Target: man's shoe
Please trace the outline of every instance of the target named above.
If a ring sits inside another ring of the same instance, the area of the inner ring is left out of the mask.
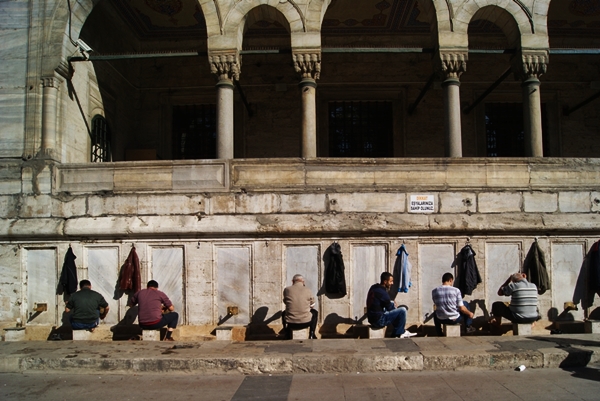
[[[478,330],[475,327],[471,326],[470,326],[466,328],[466,333],[469,334],[475,333]]]
[[[398,337],[401,338],[409,338],[417,335],[417,333],[412,333],[407,330],[405,330],[405,332]]]
[[[310,332],[309,335],[309,339],[317,339],[317,338],[314,332]]]
[[[162,341],[174,342],[175,340],[171,337],[167,337]]]

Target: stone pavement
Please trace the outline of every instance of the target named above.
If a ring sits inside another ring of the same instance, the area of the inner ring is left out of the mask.
[[[514,369],[521,364],[529,368],[550,368],[583,366],[600,362],[600,334],[563,334],[521,337],[509,336],[468,336],[457,338],[433,337],[414,337],[410,339],[343,339],[256,341],[235,342],[223,341],[188,342],[102,341],[44,341],[0,342],[0,372],[9,373],[39,371],[67,371],[75,373],[162,372],[214,374],[266,374],[335,373],[414,371],[434,371],[468,369]]]

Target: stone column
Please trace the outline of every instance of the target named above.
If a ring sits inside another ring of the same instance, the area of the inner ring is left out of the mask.
[[[548,60],[548,54],[545,50],[540,52],[530,53],[521,52],[516,58],[515,64],[516,74],[522,81],[523,107],[524,138],[525,142],[525,154],[529,157],[543,157],[542,117],[541,108],[540,85],[539,77],[546,72]]]
[[[58,109],[57,105],[58,97],[58,90],[62,81],[56,77],[46,77],[42,79],[43,90],[42,99],[42,154],[50,156],[57,152],[57,131],[56,127],[57,123],[57,115]]]
[[[238,51],[221,54],[213,54],[209,56],[209,60],[211,67],[211,72],[217,75],[218,79],[217,87],[217,157],[220,159],[233,159],[234,155],[234,110],[233,91],[234,87],[233,80],[238,80],[240,71],[240,59]]]
[[[462,73],[466,71],[467,52],[450,52],[452,53],[440,52],[440,69],[442,78],[442,82],[444,101],[444,119],[447,144],[447,156],[452,157],[462,157],[461,109],[460,100],[460,77]]]
[[[316,51],[302,51],[294,52],[292,56],[296,72],[300,74],[301,80],[299,84],[302,95],[302,158],[314,158],[317,156],[316,117],[316,80],[320,78],[321,62],[321,57],[320,50]]]

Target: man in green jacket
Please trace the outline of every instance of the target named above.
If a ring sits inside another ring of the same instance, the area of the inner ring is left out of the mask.
[[[105,318],[109,310],[109,305],[101,294],[91,289],[92,286],[90,280],[81,280],[79,284],[80,290],[70,296],[65,308],[65,313],[71,313],[69,319],[73,330],[86,330],[93,331],[98,325],[101,319]]]

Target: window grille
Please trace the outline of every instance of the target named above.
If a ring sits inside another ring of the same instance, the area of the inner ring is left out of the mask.
[[[485,110],[486,137],[487,149],[487,157],[525,157],[525,152],[524,128],[523,115],[523,107],[522,103],[485,103]],[[545,132],[546,124],[546,111],[545,104],[542,104],[542,131]],[[544,142],[546,142],[545,134],[543,136]]]
[[[101,115],[97,115],[92,118],[91,139],[91,162],[109,162],[112,160],[111,153],[110,132],[105,118]]]
[[[183,105],[173,107],[173,121],[172,125],[173,129],[172,133],[173,139],[173,159],[215,159],[217,155],[216,142],[216,104],[203,104],[201,105]]]
[[[329,102],[329,157],[393,157],[393,111],[392,102],[376,101],[347,101],[343,102]]]

